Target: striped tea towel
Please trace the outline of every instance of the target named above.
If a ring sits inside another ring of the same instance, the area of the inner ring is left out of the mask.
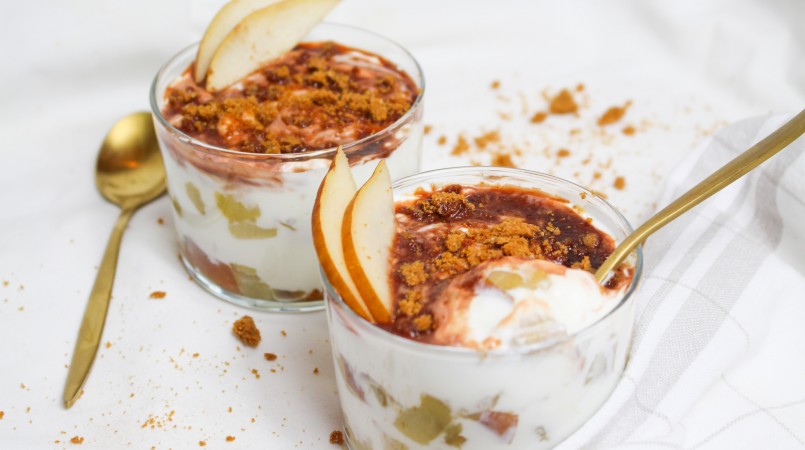
[[[650,237],[645,247],[645,270],[638,293],[635,331],[630,357],[624,377],[600,411],[559,447],[563,449],[805,449],[805,137],[800,138],[767,162]],[[788,115],[749,119],[722,130],[697,149],[673,172],[659,204],[665,205],[790,119]]]

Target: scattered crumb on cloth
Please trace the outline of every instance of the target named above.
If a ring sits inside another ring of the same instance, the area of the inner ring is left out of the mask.
[[[245,346],[256,347],[261,340],[261,336],[260,331],[257,327],[252,317],[245,314],[243,317],[234,322],[232,330],[235,335]]]
[[[343,432],[339,430],[335,430],[330,433],[329,442],[332,444],[336,445],[340,445],[344,444],[345,440],[344,442]]]

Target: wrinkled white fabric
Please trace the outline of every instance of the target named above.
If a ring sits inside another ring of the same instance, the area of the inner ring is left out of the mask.
[[[93,170],[97,148],[113,121],[132,111],[148,109],[148,87],[161,64],[197,39],[223,0],[108,2],[44,0],[0,3],[0,46],[5,59],[0,74],[0,361],[0,449],[70,448],[72,436],[85,437],[81,448],[194,448],[203,440],[212,448],[330,448],[327,436],[341,425],[324,314],[280,315],[252,313],[264,336],[258,349],[240,348],[230,333],[231,323],[247,311],[212,298],[188,279],[178,260],[169,200],[161,198],[136,213],[124,238],[113,297],[99,354],[81,400],[67,412],[60,399],[81,317],[117,209],[95,193]],[[425,122],[434,127],[424,141],[424,169],[486,161],[483,155],[450,156],[459,132],[471,137],[498,127],[508,140],[527,147],[517,164],[580,182],[602,192],[635,224],[697,177],[780,121],[749,121],[729,130],[729,145],[686,157],[702,138],[726,124],[748,117],[799,110],[805,101],[805,3],[777,0],[593,1],[343,0],[327,20],[358,26],[392,38],[415,54],[427,76]],[[672,226],[680,234],[678,245],[666,247],[669,231],[650,239],[633,355],[625,380],[599,415],[564,445],[566,449],[592,443],[637,448],[647,445],[714,448],[797,448],[805,438],[802,400],[805,376],[801,347],[803,248],[803,164],[788,153],[769,163],[762,173]],[[539,126],[528,123],[529,114],[546,106],[541,93],[585,84],[579,116],[554,117]],[[624,119],[602,137],[594,121],[607,107],[633,101]],[[619,133],[626,122],[639,128],[632,138]],[[553,154],[565,146],[573,155],[560,161]],[[612,188],[616,176],[626,177],[625,190]],[[148,299],[152,291],[166,291],[164,300]],[[280,355],[275,363],[264,360],[265,351]],[[499,91],[489,89],[493,79],[502,82]]]

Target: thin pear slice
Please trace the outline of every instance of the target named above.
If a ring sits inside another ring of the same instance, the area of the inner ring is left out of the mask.
[[[202,38],[197,52],[194,76],[196,82],[200,84],[204,79],[214,54],[229,33],[245,18],[252,13],[258,10],[279,2],[280,0],[232,0],[223,6],[214,17],[208,26]]]
[[[389,257],[395,233],[396,225],[390,175],[385,161],[381,161],[368,181],[359,189],[347,208],[343,219],[342,236],[346,265],[359,293],[377,323],[390,323],[393,317],[393,298],[389,276],[390,264]]]
[[[346,304],[355,312],[367,320],[373,321],[368,309],[359,294],[346,266],[343,250],[341,228],[345,212],[356,191],[356,186],[350,170],[349,162],[340,146],[319,188],[312,212],[312,230],[314,246],[321,266],[329,282],[340,295]]]
[[[213,55],[207,75],[206,88],[211,91],[220,90],[235,83],[256,70],[266,63],[278,57],[292,48],[337,5],[339,0],[285,0],[256,11],[247,16],[229,33]]]

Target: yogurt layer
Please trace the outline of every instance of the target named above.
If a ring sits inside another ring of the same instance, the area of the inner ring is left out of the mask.
[[[190,272],[201,278],[202,285],[213,285],[230,295],[254,299],[285,301],[316,300],[321,298],[319,270],[311,237],[311,213],[317,190],[330,162],[323,159],[287,163],[287,171],[260,173],[260,162],[246,162],[222,156],[216,167],[255,173],[235,181],[208,172],[187,161],[195,155],[195,150],[182,143],[171,143],[166,140],[165,145],[177,151],[166,154],[164,161],[169,175],[168,185],[174,209],[176,227],[182,256]],[[400,134],[405,136],[387,158],[393,176],[400,177],[415,173],[419,168],[422,133],[421,124],[405,127]],[[356,179],[363,180],[369,177],[377,161],[369,160],[352,166]]]

